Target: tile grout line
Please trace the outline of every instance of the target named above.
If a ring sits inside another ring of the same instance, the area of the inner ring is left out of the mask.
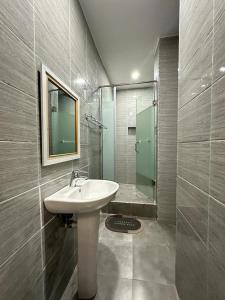
[[[225,139],[211,139],[210,142],[215,143],[220,143],[225,142]]]
[[[5,264],[14,256],[25,246],[36,236],[39,234],[37,233],[41,233],[41,230],[40,229],[37,231],[24,243],[11,254],[0,266],[0,268],[4,267]]]
[[[142,282],[151,283],[163,286],[171,287],[175,287],[175,284],[174,283],[168,284],[170,283],[161,283],[148,280],[138,279],[132,279],[132,281],[138,281]],[[166,299],[162,299],[160,300],[164,300]]]
[[[211,170],[212,152],[212,123],[213,119],[212,117],[213,99],[213,94],[212,92],[213,88],[211,90],[211,100],[210,104],[211,106],[210,125],[210,148],[209,167],[209,186],[208,191],[209,189],[209,196],[211,193]],[[211,59],[212,67],[212,73],[213,75],[214,63],[214,52],[215,46],[214,39],[215,35],[214,20],[214,0],[212,2],[213,7],[212,8],[212,22],[213,26],[212,31],[212,55]],[[210,212],[209,208],[210,204],[210,197],[208,200],[208,206],[207,210],[208,214],[207,227],[207,252],[209,248],[209,232]],[[213,86],[213,82],[212,85]]]
[[[177,144],[189,144],[204,143],[208,143],[206,142],[211,143],[209,142],[218,143],[225,142],[225,139],[210,139],[210,138],[207,140],[193,141],[194,140],[190,141],[177,141]]]
[[[64,177],[70,174],[71,174],[71,170],[70,172],[64,174],[59,176],[60,177],[57,177],[48,181],[41,184],[40,183],[40,187],[41,187],[54,181]]]
[[[70,174],[72,173],[70,172],[68,173],[67,173],[56,178],[46,182],[42,184],[36,186],[21,193],[11,197],[7,199],[0,202],[0,205],[12,200],[27,193],[31,192],[31,191],[40,188],[38,187],[42,188],[41,187],[57,180],[61,178],[65,177]]]
[[[213,199],[213,200],[222,206],[224,206],[225,208],[225,203],[224,203],[219,200],[218,200],[214,197],[208,193],[202,190],[201,189],[190,182],[182,177],[181,178],[178,174],[177,177],[178,178],[187,183],[199,191],[206,196]]]
[[[0,143],[4,143],[19,144],[33,144],[33,145],[37,143],[35,141],[31,142],[33,141],[22,141],[8,140],[0,140]]]
[[[212,159],[212,126],[213,118],[212,114],[213,102],[213,87],[217,82],[216,80],[214,84],[213,82],[213,78],[212,79],[211,92],[211,99],[210,106],[211,104],[210,127],[210,148],[209,167],[209,185],[208,192],[209,190],[209,195],[211,194],[211,173],[212,163],[211,165]],[[208,202],[207,213],[208,213],[207,220],[207,237],[206,244],[207,254],[206,259],[207,263],[206,276],[207,281],[206,284],[206,296],[208,300],[209,286],[208,287],[209,270],[208,266],[209,250],[209,244],[210,224],[210,197],[208,198]],[[215,4],[214,0],[212,2],[212,27],[213,25],[212,32],[212,55],[211,60],[212,66],[212,78],[214,73],[213,74],[214,67],[214,60],[215,40],[215,31],[214,22],[215,24],[214,15],[215,11],[214,13]]]
[[[184,218],[186,222],[189,226],[200,241],[205,248],[207,249],[207,245],[206,242],[204,242],[198,233],[194,228],[187,218],[186,217],[178,207],[177,209],[178,211],[182,216]]]
[[[219,77],[213,81],[213,77],[211,83],[206,89],[205,89],[198,94],[194,97],[184,104],[182,106],[178,107],[178,111],[182,110],[184,107],[195,99],[197,98],[210,88],[213,88],[215,84],[219,81],[223,79],[224,81],[225,77],[225,74],[223,74],[223,75]]]
[[[210,142],[210,139],[206,140],[194,141],[177,141],[178,146],[179,145],[184,144],[197,144],[204,143],[205,144]]]
[[[225,203],[223,203],[212,196],[210,194],[209,197],[213,200],[219,205],[221,205],[225,210]]]
[[[70,14],[71,8],[71,1],[69,1],[68,10],[69,17],[68,18],[68,26],[69,34],[68,38],[69,46],[69,63],[70,81],[69,79],[70,83],[70,88],[72,88],[72,75],[71,77],[72,73],[71,62],[71,56],[72,58],[71,53],[71,12]]]
[[[10,84],[11,83],[8,83],[4,81],[0,80],[0,84],[1,84],[5,85],[19,92],[24,95],[34,99],[37,100],[37,99],[36,97],[31,95],[27,93],[15,86]]]
[[[4,204],[14,199],[23,195],[32,191],[36,189],[38,189],[39,186],[38,185],[34,187],[25,191],[26,192],[23,192],[14,196],[0,202],[0,207],[3,203]]]
[[[207,192],[200,188],[195,185],[183,177],[181,176],[183,175],[178,175],[178,170],[177,172],[177,178],[178,178],[187,183],[191,186],[193,187],[205,195],[209,196],[211,197],[213,196],[210,196],[209,191]],[[207,186],[209,185],[209,180],[206,181],[208,181]]]
[[[184,178],[178,175],[177,174],[177,178],[178,178],[190,185],[202,193],[206,196],[210,197],[209,193],[206,192],[201,189],[193,184],[193,183],[190,182]]]
[[[45,228],[47,226],[55,219],[56,219],[57,215],[53,215],[53,217],[44,224],[41,228],[41,230]]]
[[[33,52],[33,49],[32,49],[27,45],[25,41],[24,41],[10,28],[6,23],[2,22],[2,25],[10,31],[13,36],[17,39],[31,52]],[[33,5],[31,3],[27,4],[33,7]]]

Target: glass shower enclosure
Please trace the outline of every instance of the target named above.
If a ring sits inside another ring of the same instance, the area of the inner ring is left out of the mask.
[[[136,104],[136,128],[132,128],[133,133],[136,135],[133,146],[136,158],[136,170],[133,171],[136,173],[136,188],[148,198],[153,200],[152,203],[156,202],[156,168],[157,128],[157,107],[156,103],[157,89],[157,84],[154,82],[143,84],[136,84],[133,86],[129,86],[123,87],[127,90],[135,90]],[[117,181],[116,174],[116,161],[118,153],[116,153],[117,134],[116,129],[116,108],[118,99],[117,98],[117,91],[122,87],[114,86],[106,86],[99,89],[101,104],[101,117],[103,124],[108,128],[102,131],[102,178],[104,179]],[[130,127],[127,126],[128,136]]]
[[[115,181],[115,104],[115,100],[114,96],[115,88],[111,87],[100,87],[101,115],[102,122],[106,128],[102,132],[102,178],[106,180],[110,180]]]
[[[137,97],[136,104],[136,141],[135,145],[136,157],[136,183],[137,189],[141,191],[145,195],[153,200],[156,200],[156,194],[155,190],[156,180],[156,150],[157,142],[156,144],[157,134],[157,109],[155,95],[156,95],[154,86],[151,88],[147,89]]]

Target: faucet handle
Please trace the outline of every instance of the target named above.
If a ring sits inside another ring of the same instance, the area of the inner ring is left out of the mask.
[[[72,187],[72,186],[74,179],[78,179],[79,177],[79,171],[78,170],[74,171],[74,169],[71,174],[69,186]]]
[[[79,178],[79,174],[80,175],[78,170],[74,170],[72,171],[74,178]]]

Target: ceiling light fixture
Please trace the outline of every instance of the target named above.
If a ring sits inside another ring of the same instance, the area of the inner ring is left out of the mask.
[[[133,71],[131,75],[131,76],[133,80],[137,80],[140,76],[140,73],[137,71]]]
[[[225,73],[225,67],[223,66],[221,67],[219,68],[221,69],[219,69],[221,73]]]
[[[81,78],[77,78],[75,82],[77,82],[75,83],[81,86],[83,86],[85,83],[85,79]]]

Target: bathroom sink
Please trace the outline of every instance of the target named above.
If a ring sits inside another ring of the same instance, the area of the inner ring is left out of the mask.
[[[100,209],[112,200],[118,190],[119,186],[117,183],[105,180],[85,180],[83,184],[79,187],[73,187],[67,186],[50,196],[44,199],[45,206],[49,212],[57,214],[77,213],[78,251],[78,291],[79,299],[93,299],[97,292],[97,252],[98,238]]]
[[[103,180],[87,180],[79,187],[73,187],[67,186],[52,195],[48,197],[44,200],[46,208],[49,212],[58,214],[73,213],[85,213],[93,211],[98,210],[104,206],[112,200],[117,191],[120,186],[116,183],[111,181]]]

